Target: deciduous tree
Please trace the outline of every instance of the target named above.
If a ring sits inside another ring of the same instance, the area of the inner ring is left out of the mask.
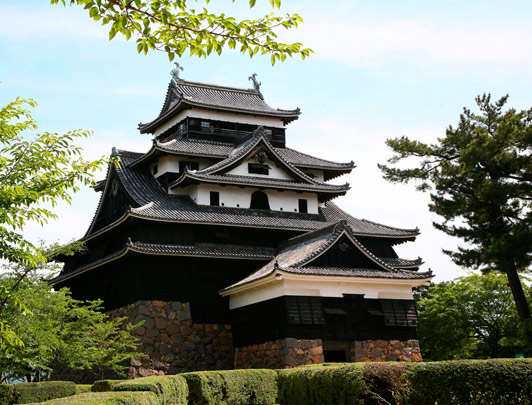
[[[488,272],[492,270],[498,270],[506,274],[521,321],[529,323],[530,311],[518,273],[530,266],[532,255],[532,110],[518,111],[514,109],[503,111],[508,95],[493,103],[489,94],[476,98],[480,114],[465,108],[456,128],[449,126],[444,137],[434,144],[427,144],[404,137],[386,141],[395,154],[388,162],[394,164],[408,158],[417,159],[417,163],[409,169],[379,165],[386,179],[393,182],[418,181],[417,190],[431,191],[429,209],[443,218],[442,222],[434,223],[435,227],[447,234],[461,239],[466,243],[454,251],[444,251],[459,265]]]
[[[109,39],[120,33],[128,40],[132,37],[136,38],[137,51],[146,54],[150,49],[165,51],[171,60],[188,52],[192,55],[204,57],[214,52],[221,54],[224,47],[237,50],[252,57],[257,54],[269,54],[273,65],[277,60],[284,61],[287,56],[299,55],[304,59],[313,51],[298,43],[285,44],[277,41],[277,28],[294,29],[304,20],[297,14],[277,16],[272,13],[253,20],[238,20],[223,13],[211,13],[204,7],[192,8],[198,6],[198,2],[193,2],[194,6],[190,7],[190,0],[141,0],[51,0],[51,4],[78,5],[88,10],[90,18],[96,21],[101,21],[103,25],[109,25]],[[271,8],[280,7],[282,0],[269,0]],[[249,0],[251,9],[255,4],[256,0]],[[206,0],[205,5],[210,2]]]

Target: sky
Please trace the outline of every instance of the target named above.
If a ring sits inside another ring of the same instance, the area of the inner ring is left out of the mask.
[[[476,95],[490,92],[495,99],[509,93],[509,105],[517,109],[532,108],[532,23],[532,3],[528,1],[391,1],[349,1],[285,0],[279,13],[296,12],[306,21],[297,30],[279,32],[284,41],[301,42],[316,52],[310,59],[290,58],[272,67],[268,57],[249,57],[231,51],[201,59],[186,56],[177,61],[185,68],[180,77],[189,80],[251,88],[250,74],[257,73],[265,99],[271,107],[287,109],[302,108],[302,117],[287,126],[287,146],[326,159],[342,162],[354,161],[358,167],[349,175],[332,180],[337,183],[349,182],[352,188],[348,194],[334,201],[353,216],[403,228],[420,228],[421,234],[416,241],[398,245],[397,252],[404,258],[424,258],[422,270],[433,269],[436,282],[466,275],[466,269],[459,268],[442,253],[442,249],[454,249],[460,242],[434,229],[431,223],[439,219],[428,210],[429,195],[415,191],[414,185],[391,184],[382,179],[376,163],[385,163],[392,153],[385,145],[386,139],[405,136],[425,142],[435,142],[449,125],[456,125],[463,107],[474,108]],[[152,137],[138,133],[137,123],[151,121],[160,112],[173,65],[165,54],[150,51],[147,56],[136,54],[136,43],[117,37],[109,42],[107,28],[89,19],[87,12],[78,7],[51,6],[48,0],[0,0],[0,106],[18,97],[35,99],[39,105],[32,113],[39,123],[39,132],[64,132],[81,128],[95,131],[90,140],[82,142],[87,159],[110,154],[113,147],[141,152],[149,150]],[[63,242],[83,237],[97,206],[99,194],[86,187],[76,194],[71,205],[61,204],[55,209],[60,218],[43,227],[33,224],[26,227],[25,234],[32,241]],[[207,7],[240,17],[257,18],[270,11],[266,0],[249,10],[246,2],[238,1],[234,4],[212,0]]]

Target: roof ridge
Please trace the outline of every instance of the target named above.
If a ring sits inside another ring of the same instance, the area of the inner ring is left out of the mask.
[[[243,93],[259,94],[259,91],[251,88],[240,87],[236,87],[211,83],[193,81],[180,79],[177,83],[177,88],[181,85],[185,85],[193,87],[199,87],[217,89]],[[285,111],[291,111],[290,109]]]

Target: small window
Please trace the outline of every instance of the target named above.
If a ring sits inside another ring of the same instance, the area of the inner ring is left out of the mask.
[[[210,205],[213,206],[218,206],[220,205],[219,196],[219,192],[211,191],[210,194]]]
[[[202,131],[206,131],[210,130],[211,127],[210,122],[206,121],[201,121],[201,129]]]
[[[260,191],[255,191],[251,196],[250,209],[259,209],[270,210],[269,201],[268,202],[268,197],[264,192]]]
[[[306,199],[298,199],[298,204],[299,212],[302,213],[308,213],[308,203]]]
[[[184,161],[180,161],[179,164],[179,169],[180,173],[184,172],[185,168],[188,168],[189,171],[194,170],[199,170],[199,163],[197,162]]]
[[[158,165],[154,165],[152,169],[152,172],[154,175],[158,173]]]
[[[268,165],[262,164],[252,163],[248,163],[248,173],[255,174],[257,174],[268,175],[270,167]]]
[[[267,136],[271,136],[272,134],[272,130],[270,129],[266,128],[265,127],[264,132]]]

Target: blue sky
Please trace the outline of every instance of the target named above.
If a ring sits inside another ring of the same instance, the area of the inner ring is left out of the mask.
[[[428,196],[415,191],[413,186],[387,184],[375,165],[391,156],[384,143],[386,139],[404,135],[430,143],[443,135],[446,127],[457,123],[463,106],[473,107],[475,95],[490,92],[495,98],[510,93],[509,104],[517,109],[532,108],[532,23],[532,4],[528,1],[334,1],[285,1],[280,12],[298,12],[306,21],[297,31],[280,33],[285,40],[302,42],[317,52],[309,60],[291,59],[271,67],[268,57],[250,58],[231,51],[204,59],[184,57],[178,62],[186,68],[181,77],[191,80],[246,87],[252,87],[247,77],[257,72],[267,102],[274,107],[290,109],[300,107],[303,113],[300,119],[287,127],[287,146],[335,161],[355,161],[357,168],[349,175],[335,182],[349,181],[353,190],[335,202],[355,216],[399,227],[419,227],[422,233],[416,242],[398,246],[399,254],[406,258],[422,257],[437,276],[436,281],[466,274],[441,253],[442,248],[454,248],[458,242],[431,228],[431,222],[438,219],[427,211]],[[146,56],[137,54],[135,43],[119,38],[109,42],[106,28],[90,20],[82,8],[53,6],[46,0],[1,0],[0,8],[0,104],[5,104],[16,97],[34,98],[39,104],[33,115],[39,122],[39,131],[62,132],[80,128],[94,130],[93,138],[83,144],[89,158],[111,153],[112,146],[141,152],[149,149],[151,138],[136,131],[138,123],[151,121],[160,111],[173,65],[164,54],[153,52]],[[59,205],[60,219],[43,228],[31,224],[26,230],[28,238],[66,241],[83,236],[96,207],[99,195],[90,190],[83,190],[76,195],[71,206]],[[231,3],[211,1],[211,7],[223,7],[227,14],[252,17],[268,11],[267,0],[250,11],[244,2]]]

